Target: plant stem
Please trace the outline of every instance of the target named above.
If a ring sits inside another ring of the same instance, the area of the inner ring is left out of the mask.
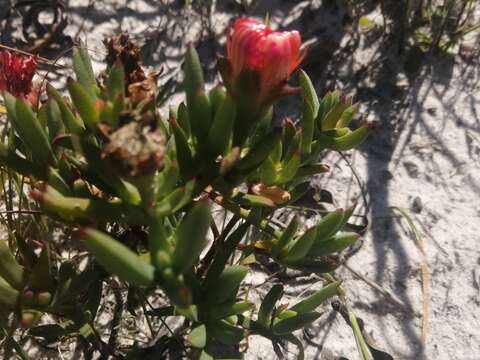
[[[338,288],[338,294],[340,298],[344,305],[347,312],[349,322],[354,334],[357,345],[358,350],[362,360],[368,360],[372,359],[370,352],[364,338],[363,334],[353,310],[349,304],[344,288],[340,285]],[[321,277],[328,281],[330,283],[336,282],[336,280],[330,273],[321,274]]]
[[[214,202],[241,218],[245,220],[249,223],[257,227],[261,230],[271,235],[275,238],[279,239],[282,233],[278,230],[269,225],[268,220],[260,220],[249,216],[251,211],[243,208],[238,205],[229,202],[221,196],[217,196],[213,193],[209,193],[210,197]]]

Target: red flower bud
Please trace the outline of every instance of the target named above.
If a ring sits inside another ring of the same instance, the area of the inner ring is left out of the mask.
[[[239,18],[227,32],[227,58],[230,65],[229,85],[235,87],[235,82],[240,74],[246,71],[254,72],[257,76],[259,101],[270,100],[281,95],[288,79],[291,74],[298,66],[305,56],[305,51],[300,50],[301,42],[300,34],[296,31],[275,32],[268,26],[256,20],[247,18]]]
[[[17,97],[26,98],[30,93],[32,89],[32,80],[36,70],[37,56],[25,57],[21,56],[9,51],[0,52],[0,92],[7,91]]]

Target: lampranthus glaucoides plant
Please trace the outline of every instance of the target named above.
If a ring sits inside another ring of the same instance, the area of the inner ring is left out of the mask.
[[[285,228],[269,221],[275,212],[296,202],[304,194],[313,175],[328,171],[328,167],[316,161],[323,150],[345,151],[358,146],[369,134],[371,127],[367,122],[353,131],[348,127],[359,108],[336,90],[319,99],[306,72],[298,71],[299,87],[289,86],[287,82],[305,55],[298,32],[274,32],[264,24],[251,19],[238,19],[228,31],[226,57],[218,59],[224,85],[206,91],[199,58],[193,46],[188,46],[184,63],[186,101],[171,109],[168,119],[162,118],[156,108],[157,74],[143,71],[139,49],[124,34],[105,41],[108,53],[106,70],[96,79],[86,50],[80,46],[73,50],[73,67],[77,79],[67,79],[69,99],[47,84],[45,100],[36,107],[26,100],[31,86],[33,59],[16,58],[12,53],[2,53],[0,65],[7,72],[0,76],[0,87],[8,114],[10,133],[0,152],[1,166],[24,178],[44,215],[65,224],[64,230],[73,229],[73,242],[89,252],[87,265],[63,258],[50,239],[41,239],[41,251],[34,252],[20,236],[10,239],[11,249],[5,241],[0,242],[0,303],[10,308],[10,321],[30,328],[30,334],[52,341],[71,336],[80,336],[103,355],[119,354],[118,349],[111,349],[101,339],[93,323],[101,302],[103,285],[113,275],[129,287],[128,297],[137,295],[137,303],[146,303],[149,294],[160,289],[164,295],[164,306],[152,309],[150,315],[163,318],[175,316],[185,320],[177,336],[184,344],[183,357],[208,359],[214,357],[220,344],[236,347],[250,335],[259,335],[270,339],[276,349],[282,342],[291,342],[299,347],[299,357],[304,356],[301,344],[292,332],[308,325],[321,315],[316,310],[325,300],[341,291],[339,282],[331,282],[321,290],[293,305],[282,304],[283,285],[273,285],[260,304],[251,303],[244,291],[246,274],[253,270],[244,259],[256,256],[284,267],[311,273],[327,273],[339,266],[338,253],[355,242],[359,235],[342,231],[354,208],[336,210],[323,216],[316,225],[302,232],[296,215]],[[299,92],[304,100],[299,121],[286,120],[278,127],[272,121],[272,108],[278,99]],[[213,208],[223,209],[229,222],[222,228],[217,227]],[[56,324],[38,325],[37,321],[46,313],[55,316]],[[260,231],[256,238],[246,236],[254,227]]]

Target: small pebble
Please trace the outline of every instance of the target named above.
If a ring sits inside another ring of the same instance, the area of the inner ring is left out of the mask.
[[[419,174],[419,170],[418,165],[410,161],[405,161],[403,164],[405,167],[407,171],[409,176],[413,178],[418,178]]]
[[[421,213],[421,212],[423,208],[423,204],[421,198],[418,196],[416,196],[413,200],[411,208],[412,208],[412,212],[413,211],[416,213]]]

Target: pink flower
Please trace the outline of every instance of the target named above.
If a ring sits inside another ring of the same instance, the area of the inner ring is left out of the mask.
[[[240,74],[246,71],[251,71],[257,74],[259,86],[259,98],[263,100],[276,97],[280,94],[289,77],[302,61],[305,55],[305,51],[300,50],[301,42],[300,34],[296,31],[275,32],[266,25],[256,20],[247,18],[239,18],[227,32],[227,59],[230,65],[229,83],[233,85]]]
[[[27,98],[32,89],[32,80],[36,70],[37,58],[36,56],[31,56],[26,58],[9,51],[0,52],[0,92],[7,91],[16,97]]]

